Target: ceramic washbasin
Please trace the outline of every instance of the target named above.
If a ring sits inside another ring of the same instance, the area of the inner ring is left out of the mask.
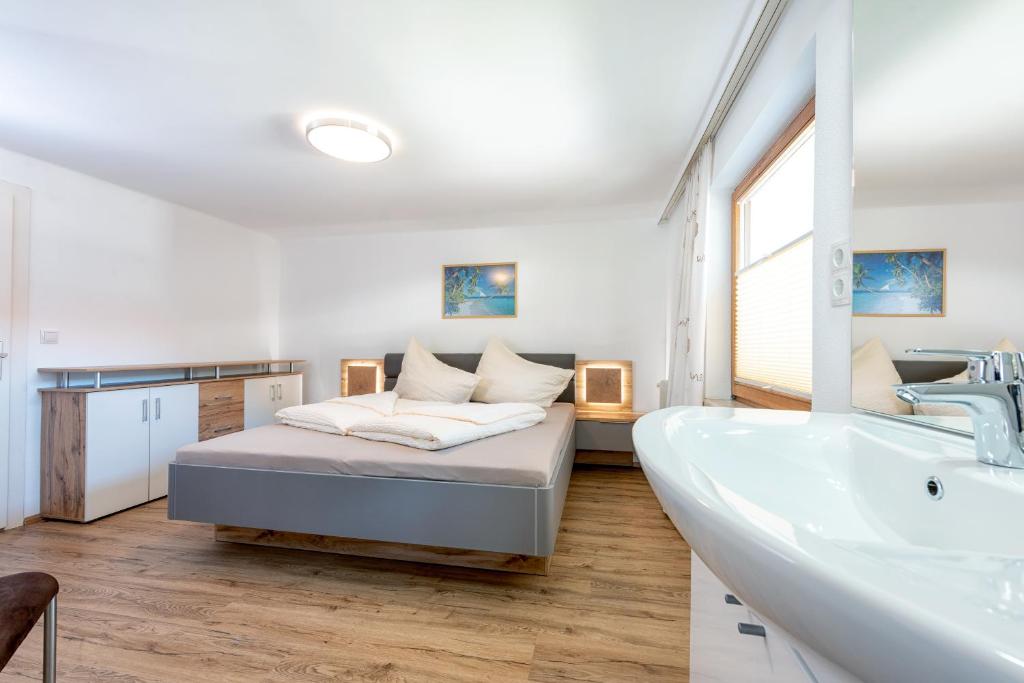
[[[638,458],[667,514],[704,562],[750,606],[851,673],[867,681],[983,681],[1024,680],[1024,534],[1019,527],[1024,516],[1024,472],[977,463],[971,439],[868,415],[686,407],[656,411],[639,420],[633,432]]]

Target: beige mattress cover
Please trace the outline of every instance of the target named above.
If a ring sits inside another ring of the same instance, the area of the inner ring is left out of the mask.
[[[401,445],[330,434],[278,424],[251,429],[183,447],[177,451],[175,463],[333,474],[405,478],[477,483],[544,487],[550,483],[560,455],[574,425],[575,409],[572,403],[556,403],[547,409],[547,417],[535,426],[436,451],[421,450]]]

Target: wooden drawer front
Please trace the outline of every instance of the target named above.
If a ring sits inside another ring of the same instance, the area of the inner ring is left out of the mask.
[[[231,380],[200,384],[199,397],[199,440],[202,441],[242,430],[244,409],[244,380]]]
[[[199,401],[201,416],[204,410],[217,410],[231,404],[237,404],[241,405],[244,400],[244,380],[229,380],[203,383],[199,386]]]
[[[214,412],[201,413],[199,421],[199,441],[203,441],[235,432],[242,431],[243,427],[243,407],[239,403],[236,407],[221,409]]]

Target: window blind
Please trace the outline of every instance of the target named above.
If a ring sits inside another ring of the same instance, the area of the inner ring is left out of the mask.
[[[808,234],[793,243],[739,271],[736,276],[734,353],[736,381],[758,387],[778,390],[808,398],[811,392],[812,276],[812,235]]]

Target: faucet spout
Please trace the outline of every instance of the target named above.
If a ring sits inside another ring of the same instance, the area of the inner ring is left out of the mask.
[[[989,358],[980,358],[976,351],[958,353],[942,350],[943,355],[962,355],[971,358],[970,372],[971,380],[965,383],[916,383],[895,385],[897,397],[911,405],[928,404],[949,404],[962,407],[971,419],[974,431],[977,460],[990,465],[1024,469],[1024,382],[1020,374],[1024,364],[1020,355],[994,351]]]

